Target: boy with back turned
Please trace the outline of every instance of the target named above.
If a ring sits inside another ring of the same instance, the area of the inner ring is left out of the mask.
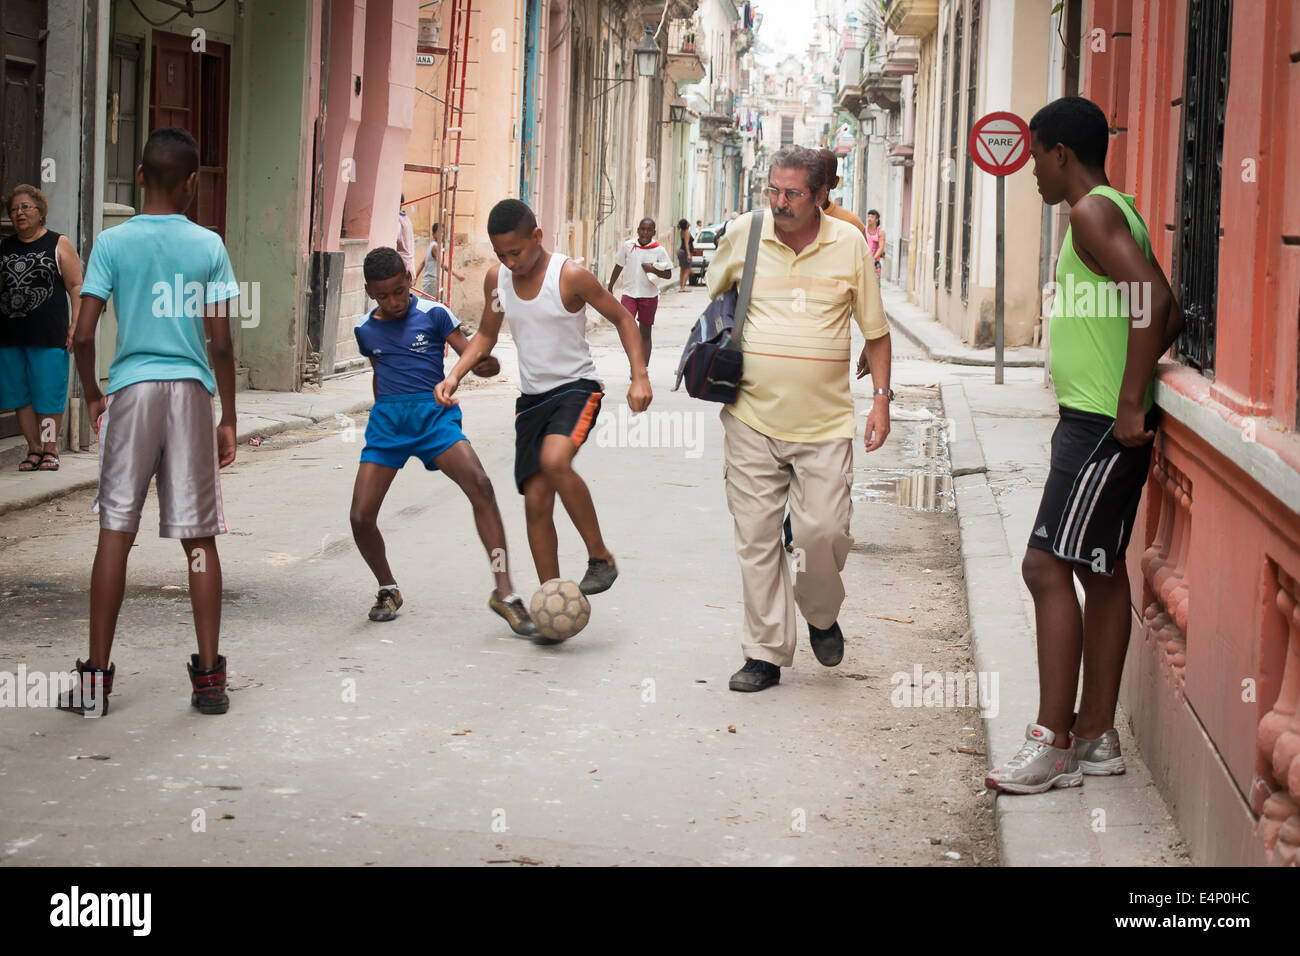
[[[95,508],[101,520],[91,579],[88,660],[76,662],[78,687],[60,698],[60,708],[93,717],[106,714],[115,671],[110,659],[117,620],[124,596],[126,568],[150,482],[156,478],[162,537],[181,539],[186,563],[198,648],[187,665],[192,687],[191,704],[206,715],[227,712],[226,659],[218,653],[223,578],[214,536],[226,532],[218,470],[235,460],[235,375],[229,318],[238,287],[221,237],[184,216],[198,189],[198,148],[192,136],[182,128],[166,127],[151,132],[135,177],[146,193],[141,213],[97,237],[87,267],[74,343],[77,366],[92,421],[99,423],[100,473]],[[95,327],[109,296],[113,297],[118,323],[116,354],[110,369],[107,398],[100,391],[95,358]],[[221,418],[214,421],[213,386],[220,386]],[[202,288],[202,305],[187,290]],[[208,337],[216,376],[209,367]]]

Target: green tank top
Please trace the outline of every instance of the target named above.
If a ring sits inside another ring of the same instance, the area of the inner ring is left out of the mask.
[[[1059,403],[1065,407],[1116,418],[1119,396],[1125,368],[1131,315],[1129,291],[1090,270],[1076,254],[1072,240],[1072,229],[1067,230],[1059,256],[1056,274],[1057,288],[1050,321],[1050,368]],[[1087,195],[1102,194],[1116,203],[1126,218],[1132,236],[1146,256],[1150,259],[1150,241],[1147,227],[1135,207],[1135,198],[1108,186],[1096,186]],[[1145,391],[1143,409],[1148,412],[1154,403],[1154,374]],[[1137,304],[1149,309],[1149,290],[1136,290]]]

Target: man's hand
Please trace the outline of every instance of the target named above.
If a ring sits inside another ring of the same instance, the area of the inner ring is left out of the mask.
[[[1115,439],[1121,444],[1127,447],[1138,447],[1150,443],[1154,438],[1155,433],[1145,429],[1145,417],[1141,403],[1126,402],[1121,400],[1118,407],[1116,421],[1113,432]]]
[[[74,336],[76,327],[75,322],[69,324],[69,327],[67,337],[64,348],[67,352],[72,353]]]
[[[223,468],[233,463],[236,457],[236,446],[237,440],[235,423],[222,423],[217,426],[216,431],[219,460],[219,467]]]
[[[648,262],[644,262],[640,265],[644,273],[653,274],[657,271],[654,264]]]
[[[640,413],[648,408],[652,400],[652,391],[648,377],[643,374],[633,378],[627,393],[627,400],[632,413]]]
[[[860,379],[866,376],[870,371],[866,347],[864,346],[857,363],[856,372],[856,378]]]
[[[458,400],[453,397],[459,383],[459,378],[454,374],[449,374],[435,386],[434,393],[436,401],[442,406],[451,407],[458,405]]]
[[[497,375],[500,371],[500,365],[499,361],[495,356],[487,355],[477,362],[471,371],[477,376],[486,378]]]
[[[867,417],[864,435],[864,448],[866,452],[871,452],[881,447],[884,443],[890,431],[888,396],[881,395],[876,397],[872,408]]]

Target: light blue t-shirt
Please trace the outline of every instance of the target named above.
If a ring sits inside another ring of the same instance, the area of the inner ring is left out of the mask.
[[[95,239],[80,294],[106,301],[112,295],[118,322],[115,358],[110,367],[108,394],[140,381],[196,379],[211,393],[215,393],[215,380],[208,363],[202,316],[206,305],[235,298],[239,291],[225,246],[216,232],[195,224],[182,215],[139,215],[103,232]]]

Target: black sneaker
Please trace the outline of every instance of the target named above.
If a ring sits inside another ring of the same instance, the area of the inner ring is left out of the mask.
[[[76,685],[73,689],[60,694],[57,704],[59,710],[80,714],[86,717],[95,718],[106,715],[115,674],[115,664],[111,665],[106,671],[93,669],[85,661],[77,660],[75,665]]]
[[[821,629],[809,624],[810,644],[817,659],[822,665],[830,667],[838,665],[843,660],[843,635],[837,621],[828,629]]]
[[[765,661],[754,659],[747,659],[745,665],[731,677],[729,686],[732,691],[747,692],[759,691],[778,683],[780,679],[780,667]]]
[[[209,670],[199,669],[199,658],[197,654],[191,654],[187,668],[192,686],[191,705],[206,715],[217,715],[227,713],[229,702],[227,694],[227,662],[225,656],[218,655],[216,666]]]
[[[392,621],[397,615],[397,611],[403,604],[399,589],[382,588],[378,591],[376,601],[369,613],[369,620],[379,622]]]
[[[613,561],[607,561],[600,559],[589,559],[587,571],[579,586],[581,592],[585,595],[590,595],[600,593],[609,589],[618,577],[618,570]]]

